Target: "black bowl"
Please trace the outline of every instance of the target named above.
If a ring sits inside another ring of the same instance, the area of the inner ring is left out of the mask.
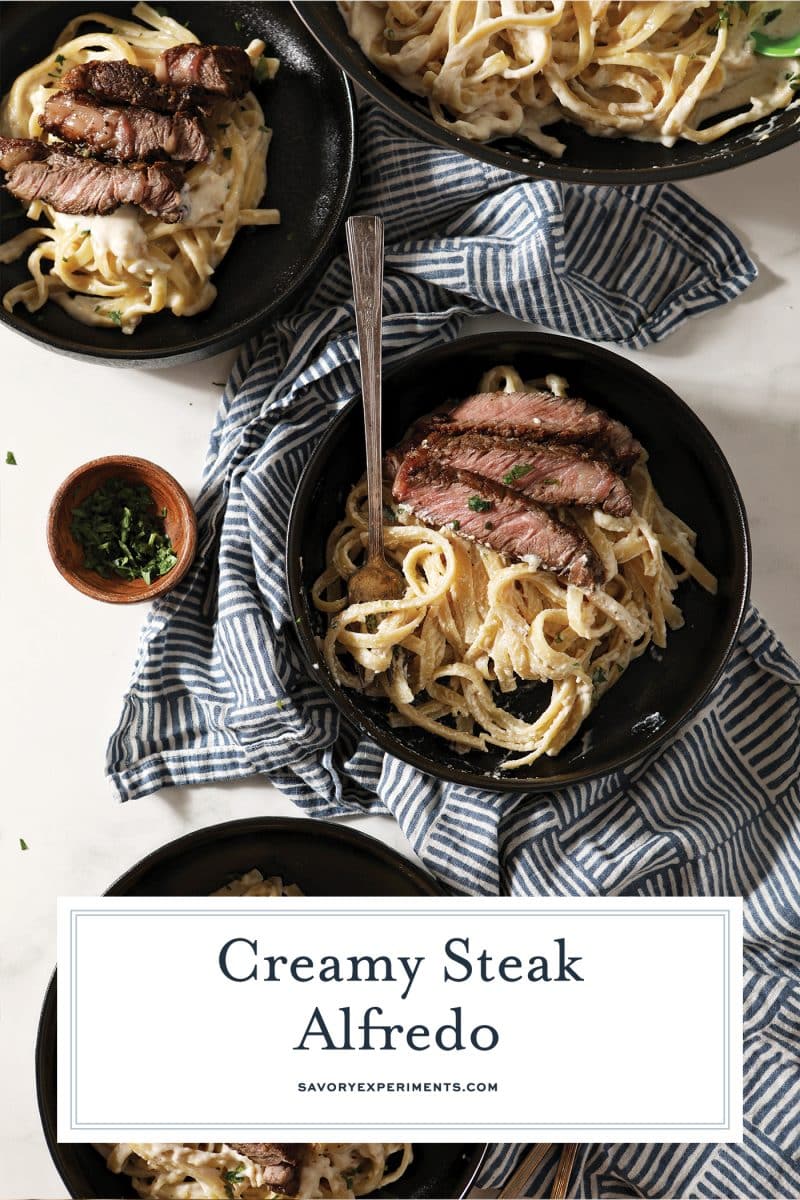
[[[443,893],[435,880],[414,863],[377,840],[348,827],[304,819],[254,817],[201,829],[159,848],[130,869],[107,890],[108,895],[161,896],[206,895],[255,866],[266,876],[277,874],[299,886],[307,895],[438,896]],[[128,1176],[112,1174],[92,1145],[56,1142],[57,977],[54,973],[46,994],[39,1025],[36,1049],[36,1080],[40,1114],[47,1144],[56,1167],[70,1195],[81,1200],[131,1198],[136,1196]],[[486,1154],[486,1144],[414,1144],[414,1161],[402,1178],[379,1192],[386,1200],[464,1197],[470,1189]]]
[[[242,45],[259,36],[282,65],[274,82],[255,88],[274,134],[269,153],[266,205],[281,209],[282,225],[241,230],[214,276],[219,293],[209,310],[195,316],[178,318],[167,312],[145,318],[130,337],[115,329],[86,327],[51,302],[34,315],[18,304],[10,315],[0,305],[0,318],[10,328],[54,350],[119,366],[157,367],[204,358],[241,343],[262,328],[315,280],[330,258],[348,210],[355,179],[356,117],[352,88],[286,3],[171,3],[168,10],[204,40]],[[84,0],[61,3],[4,3],[0,60],[4,91],[15,76],[46,55],[68,20],[94,7]],[[24,256],[14,264],[0,266],[0,294],[28,277]],[[30,225],[22,217],[2,220],[3,241]],[[94,5],[96,10],[131,14],[132,2]],[[14,213],[20,205],[3,191],[0,211]]]
[[[563,121],[547,129],[567,146],[561,159],[555,159],[520,138],[501,138],[487,144],[472,141],[437,125],[431,115],[426,101],[411,94],[373,65],[347,31],[346,26],[334,0],[291,0],[303,21],[327,52],[365,92],[428,141],[527,176],[596,184],[645,184],[696,177],[737,166],[756,159],[800,140],[800,107],[796,105],[732,132],[705,146],[682,140],[672,147],[622,138],[606,139],[592,136],[576,125]]]
[[[664,655],[647,653],[633,663],[590,715],[578,735],[555,757],[544,757],[519,771],[501,772],[498,767],[509,752],[500,749],[459,755],[449,743],[417,727],[393,729],[388,724],[388,702],[367,698],[336,684],[320,656],[315,637],[323,631],[324,619],[311,605],[310,588],[324,567],[326,538],[343,510],[347,492],[363,473],[365,464],[361,398],[357,396],[325,431],[302,475],[290,516],[287,546],[287,570],[292,608],[300,641],[313,673],[345,718],[391,754],[438,778],[483,789],[528,792],[551,790],[615,771],[669,738],[698,707],[719,676],[733,648],[746,611],[750,582],[750,551],[746,515],[738,486],[718,445],[693,411],[659,380],[622,357],[577,339],[537,333],[495,332],[469,337],[415,355],[384,379],[384,445],[395,444],[411,422],[451,397],[463,397],[475,391],[480,375],[492,365],[513,364],[526,379],[554,372],[567,376],[572,391],[626,422],[649,452],[652,478],[666,504],[698,532],[698,556],[719,578],[719,593],[712,597],[691,581],[680,586],[678,597],[687,625],[670,635]],[[542,711],[550,693],[549,686],[522,683],[509,702],[516,715],[533,720]]]

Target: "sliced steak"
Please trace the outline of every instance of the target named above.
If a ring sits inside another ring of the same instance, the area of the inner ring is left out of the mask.
[[[7,174],[6,188],[24,204],[40,199],[61,213],[81,215],[108,214],[124,204],[133,204],[166,222],[178,222],[187,212],[180,193],[185,179],[179,166],[169,163],[137,164],[130,166],[108,164],[50,148],[47,157],[40,161],[22,161]]]
[[[227,1143],[235,1150],[241,1153],[262,1167],[265,1182],[273,1191],[288,1195],[295,1195],[298,1189],[301,1169],[306,1159],[309,1148],[309,1144]]]
[[[554,506],[569,505],[601,509],[615,516],[628,516],[632,510],[631,497],[624,482],[605,461],[594,459],[572,447],[536,442],[531,439],[503,438],[495,435],[467,432],[459,436],[434,432],[426,438],[424,445],[437,461],[487,478],[521,492],[542,504]]]
[[[204,91],[229,98],[239,98],[250,88],[253,76],[253,69],[248,55],[240,47],[217,45],[202,45],[189,43],[176,46],[163,51],[155,66],[155,74],[158,81],[178,88],[190,86],[201,87]]]
[[[9,172],[15,167],[22,163],[39,160],[47,157],[48,149],[45,143],[36,139],[24,138],[10,138],[0,137],[0,169]]]
[[[576,528],[569,527],[555,518],[542,506],[521,493],[470,472],[443,465],[424,447],[406,455],[394,481],[393,494],[397,501],[406,505],[424,522],[435,527],[450,526],[463,536],[483,544],[512,559],[537,559],[543,567],[579,586],[589,588],[603,578],[602,566],[590,543]]]
[[[163,114],[138,106],[123,107],[103,105],[86,92],[64,92],[49,97],[39,121],[45,131],[70,143],[87,147],[93,155],[122,162],[150,161],[166,157],[184,163],[204,162],[209,156],[210,144],[197,116],[189,113]]]
[[[123,60],[92,60],[71,68],[62,78],[62,87],[68,91],[88,92],[100,101],[144,107],[157,112],[172,113],[191,108],[210,109],[209,98],[201,89],[189,87],[176,87],[160,83],[152,72]]]
[[[500,392],[475,394],[450,409],[449,420],[459,425],[509,436],[529,436],[536,439],[589,445],[602,452],[618,470],[627,471],[633,466],[643,450],[625,425],[579,398],[559,397],[547,392]]]

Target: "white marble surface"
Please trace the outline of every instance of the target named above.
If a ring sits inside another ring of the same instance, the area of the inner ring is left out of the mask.
[[[55,958],[55,898],[60,894],[98,893],[147,851],[192,829],[237,816],[292,813],[292,805],[264,783],[172,790],[123,806],[112,800],[103,777],[104,752],[134,655],[143,608],[98,605],[66,586],[49,561],[44,532],[47,505],[58,484],[76,465],[104,453],[125,452],[149,457],[165,465],[196,495],[206,441],[231,355],[162,372],[123,371],[64,359],[2,329],[0,335],[3,394],[0,443],[0,517],[2,669],[0,860],[0,1200],[22,1197],[49,1200],[66,1196],[43,1142],[36,1109],[33,1054],[39,1007]],[[688,189],[736,229],[761,268],[758,281],[735,304],[693,321],[663,345],[630,356],[666,381],[696,409],[723,447],[741,484],[751,521],[755,560],[754,599],[793,653],[800,656],[800,607],[797,602],[800,427],[800,145],[752,165],[690,185]],[[390,819],[366,818],[356,824],[400,847],[405,841]],[[17,456],[18,467],[2,466],[8,448]]]

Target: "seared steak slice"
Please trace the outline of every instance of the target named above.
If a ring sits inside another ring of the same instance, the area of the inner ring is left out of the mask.
[[[178,222],[187,212],[181,196],[184,175],[178,165],[169,163],[135,164],[128,166],[107,164],[47,147],[49,154],[43,161],[22,161],[7,174],[6,188],[22,202],[28,204],[37,199],[50,205],[59,212],[79,215],[108,214],[124,204],[132,204],[168,223]]]
[[[536,442],[530,439],[501,438],[495,435],[467,432],[459,436],[433,432],[423,443],[438,462],[482,476],[521,492],[542,504],[554,506],[569,505],[601,509],[615,516],[628,516],[632,510],[631,497],[623,480],[604,462],[581,453],[577,448]]]
[[[204,110],[210,108],[208,96],[201,89],[188,87],[178,88],[159,83],[154,74],[146,69],[129,63],[125,60],[91,60],[72,68],[63,76],[62,85],[66,91],[88,92],[100,101],[138,106],[164,113],[172,113],[196,107]]]
[[[8,172],[21,163],[38,160],[47,157],[48,149],[44,142],[29,138],[10,138],[0,137],[0,169]]]
[[[443,465],[424,447],[407,454],[394,481],[393,496],[397,501],[406,505],[424,522],[438,528],[449,526],[459,533],[513,559],[535,558],[546,569],[581,587],[590,588],[603,578],[602,566],[591,545],[578,530],[561,523],[543,507],[523,494],[470,472]]]
[[[579,398],[558,397],[546,391],[509,393],[503,392],[476,394],[459,403],[450,411],[449,419],[456,424],[509,436],[529,436],[539,440],[553,440],[565,443],[579,443],[589,445],[602,452],[618,470],[627,471],[633,466],[641,453],[641,447],[626,426]]]
[[[263,1168],[265,1182],[273,1191],[288,1195],[295,1195],[299,1186],[300,1172],[309,1148],[308,1144],[230,1143],[231,1148],[238,1151],[255,1162]]]
[[[86,146],[94,155],[123,162],[145,161],[168,157],[174,160],[188,163],[203,162],[208,158],[210,144],[197,116],[188,113],[162,114],[143,107],[114,107],[101,104],[86,92],[61,92],[49,97],[39,121],[44,130],[70,143]]]
[[[215,45],[201,45],[189,43],[169,48],[162,53],[155,66],[155,75],[159,82],[177,87],[196,86],[208,92],[230,98],[240,98],[251,86],[253,74],[252,64],[247,54],[240,47]]]

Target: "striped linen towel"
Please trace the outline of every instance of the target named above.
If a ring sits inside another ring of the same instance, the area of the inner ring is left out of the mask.
[[[581,1151],[580,1196],[788,1196],[800,1193],[798,1150],[800,991],[797,986],[800,955],[797,727],[800,722],[800,672],[753,610],[735,654],[708,704],[660,755],[612,776],[530,800],[444,784],[407,767],[343,727],[323,693],[308,677],[294,639],[283,564],[289,506],[301,472],[321,431],[358,388],[357,352],[348,267],[340,255],[301,310],[280,321],[260,342],[245,346],[226,389],[212,435],[199,507],[199,559],[183,583],[151,610],[118,728],[109,743],[107,770],[116,793],[123,801],[168,786],[265,775],[309,815],[328,818],[363,811],[392,812],[426,865],[456,892],[483,894],[744,894],[746,898],[746,1041],[747,1137],[743,1146],[588,1146]],[[389,366],[417,349],[452,340],[467,315],[496,310],[562,332],[639,348],[665,336],[689,318],[735,297],[754,279],[756,269],[733,234],[676,187],[593,188],[534,182],[416,141],[368,102],[362,110],[361,185],[354,208],[381,214],[386,224],[385,361]],[[505,1178],[519,1147],[496,1147],[482,1181],[488,1186]],[[553,1163],[544,1165],[535,1186],[546,1186]]]

